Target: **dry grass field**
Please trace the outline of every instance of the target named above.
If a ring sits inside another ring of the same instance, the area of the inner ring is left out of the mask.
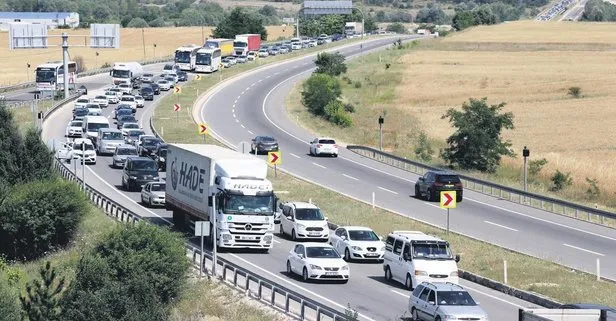
[[[123,28],[120,32],[120,49],[92,49],[88,47],[74,47],[69,49],[70,55],[73,59],[77,56],[83,56],[87,69],[97,69],[105,63],[112,63],[118,61],[136,61],[171,55],[177,47],[183,44],[203,44],[203,37],[211,37],[212,27],[201,28],[197,27],[179,27],[177,28],[149,28],[143,29]],[[62,52],[60,47],[51,47],[47,49],[25,50],[9,50],[7,45],[0,47],[0,69],[4,71],[0,76],[0,87],[33,80],[35,66],[48,61],[57,61],[62,60]],[[89,29],[68,30],[69,36],[69,45],[78,45],[89,44],[89,38],[78,37],[91,34]],[[293,27],[273,26],[267,27],[269,39],[275,40],[281,37],[290,37],[294,31]],[[49,37],[49,45],[56,45],[61,43],[61,37]],[[8,33],[4,32],[0,34],[0,43],[8,44]],[[61,30],[50,31],[49,35],[61,35]],[[27,62],[31,65],[29,73],[26,67]],[[95,57],[98,50],[99,56]]]
[[[321,120],[317,120],[306,114],[298,104],[298,92],[292,93],[288,101],[290,112],[298,115],[300,122],[316,131],[335,136],[347,142],[378,146],[377,115],[386,109],[388,115],[384,127],[384,143],[386,148],[398,154],[412,157],[418,131],[423,130],[428,134],[436,151],[445,146],[444,141],[452,132],[450,124],[441,117],[448,108],[460,106],[471,97],[476,98],[487,97],[490,104],[507,103],[505,110],[513,112],[516,130],[505,132],[504,136],[512,141],[514,150],[519,154],[517,159],[503,159],[503,169],[489,179],[520,187],[522,168],[521,150],[525,144],[531,149],[531,159],[545,158],[549,161],[530,190],[545,192],[556,169],[571,173],[574,186],[562,192],[558,196],[610,207],[616,206],[616,135],[611,129],[616,117],[614,110],[616,95],[612,85],[616,82],[615,50],[607,50],[605,46],[616,48],[616,25],[610,24],[516,22],[489,27],[479,27],[438,40],[425,42],[403,55],[392,50],[351,61],[347,77],[353,81],[353,85],[345,83],[343,92],[346,99],[355,104],[358,110],[353,116],[355,124],[351,129],[336,129]],[[601,194],[597,199],[586,199],[586,191],[589,186],[585,178],[597,179]],[[568,94],[568,87],[581,87],[582,97],[574,98]],[[384,69],[385,62],[393,64],[389,70]],[[545,48],[544,44],[557,44],[557,47]],[[355,82],[361,82],[361,88],[356,88]]]

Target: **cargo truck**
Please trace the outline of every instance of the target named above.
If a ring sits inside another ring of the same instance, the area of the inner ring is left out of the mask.
[[[251,51],[259,51],[261,44],[261,34],[242,34],[240,35],[236,35],[235,40],[233,43],[234,51],[234,55],[239,56],[245,56]]]
[[[140,63],[136,62],[117,62],[113,64],[112,69],[110,73],[113,79],[112,81],[114,85],[125,84],[132,85],[133,88],[139,88],[140,84],[140,79],[144,72],[143,67]]]
[[[267,178],[268,167],[265,161],[249,154],[245,154],[214,145],[196,144],[169,144],[166,159],[167,180],[165,197],[167,210],[172,210],[174,224],[181,229],[194,231],[195,221],[210,221],[211,241],[219,248],[245,248],[260,249],[266,252],[273,247],[274,215],[278,200],[274,193],[272,184]]]
[[[211,48],[209,49],[219,48],[221,51],[221,57],[223,58],[228,56],[232,56],[234,53],[234,40],[232,39],[224,39],[220,38],[216,39],[207,39],[204,45],[204,48]]]

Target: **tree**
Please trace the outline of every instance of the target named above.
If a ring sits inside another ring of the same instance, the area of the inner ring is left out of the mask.
[[[136,17],[130,20],[130,21],[127,25],[128,28],[145,28],[149,27],[148,23],[143,18],[139,17]]]
[[[182,11],[178,23],[179,26],[200,26],[205,24],[205,19],[200,11],[197,10],[193,8],[189,8]]]
[[[75,278],[61,303],[64,320],[131,321],[167,320],[170,304],[179,297],[184,287],[190,264],[185,256],[184,240],[181,235],[149,223],[138,223],[134,225],[119,225],[105,236],[93,249],[83,255],[78,265]]]
[[[5,277],[0,272],[0,321],[20,321],[21,309],[19,305],[18,293],[17,289],[13,287]]]
[[[387,26],[386,31],[398,33],[402,34],[406,33],[406,29],[404,25],[402,23],[396,22]]]
[[[558,170],[557,169],[555,173],[551,178],[551,180],[553,184],[550,189],[552,191],[559,191],[568,186],[572,185],[572,179],[570,175],[570,173],[563,173]]]
[[[437,7],[432,7],[430,8],[426,7],[419,10],[416,17],[415,21],[422,23],[429,23],[440,24],[446,22],[447,18],[443,10]]]
[[[29,128],[25,135],[24,144],[24,157],[21,161],[21,170],[23,174],[22,178],[27,181],[44,180],[52,178],[55,174],[53,171],[53,152],[42,142],[39,132],[34,128]]]
[[[373,31],[378,30],[378,26],[376,23],[375,19],[371,16],[370,15],[366,17],[364,23],[364,32],[368,33]]]
[[[213,36],[216,38],[229,38],[233,39],[237,34],[260,34],[262,40],[267,40],[267,32],[260,17],[252,13],[245,12],[243,8],[239,7],[235,7],[227,17],[217,25],[213,32]]]
[[[15,121],[11,112],[6,106],[4,102],[0,102],[0,184],[5,185],[12,186],[22,181],[22,174],[20,168],[21,161],[23,158],[21,153],[23,149],[23,140]]]
[[[352,119],[349,113],[345,110],[345,106],[341,101],[337,100],[331,100],[324,108],[324,117],[329,121],[341,127],[350,127],[352,124]]]
[[[506,104],[502,103],[495,105],[487,105],[487,98],[477,99],[470,98],[468,102],[463,102],[462,111],[451,108],[440,118],[448,120],[456,130],[447,140],[448,147],[442,151],[441,157],[451,165],[458,166],[463,169],[473,169],[488,172],[494,172],[499,164],[502,156],[514,156],[510,142],[502,140],[501,135],[502,129],[513,129],[513,114],[509,112],[501,114],[500,112]]]
[[[157,28],[160,27],[164,27],[166,23],[165,24],[165,20],[161,17],[157,18],[148,22],[148,25],[151,27]]]
[[[67,285],[65,277],[58,279],[56,270],[52,266],[48,260],[45,265],[39,269],[40,278],[28,283],[26,287],[26,294],[20,297],[21,306],[29,321],[59,321],[63,320],[60,316],[59,300]]]
[[[9,194],[0,206],[0,255],[4,255],[11,260],[29,260],[39,257],[47,252],[68,244],[77,230],[79,222],[88,209],[88,202],[84,195],[74,183],[55,178],[51,180],[37,181],[17,186],[11,189]]]
[[[453,27],[457,30],[463,30],[469,27],[471,27],[475,25],[474,14],[470,11],[462,11],[456,13],[452,20],[452,23]]]
[[[274,6],[270,5],[265,5],[261,8],[260,8],[258,12],[262,15],[270,17],[272,16],[276,16],[277,14],[276,8]]]
[[[74,60],[76,64],[77,73],[79,73],[83,72],[87,69],[83,56],[76,56]]]
[[[425,162],[429,162],[432,160],[432,156],[434,153],[434,151],[431,145],[425,132],[422,131],[419,136],[418,141],[418,143],[414,151],[415,154],[417,158]]]
[[[323,53],[318,54],[315,63],[317,66],[316,73],[323,73],[327,74],[331,76],[338,76],[341,74],[346,73],[347,67],[345,63],[344,64],[345,58],[340,52],[332,53],[323,52]]]
[[[321,73],[314,73],[303,83],[302,100],[303,104],[307,107],[309,111],[315,115],[322,116],[324,113],[325,106],[332,101],[337,100],[341,95],[341,85],[337,79],[327,74]]]

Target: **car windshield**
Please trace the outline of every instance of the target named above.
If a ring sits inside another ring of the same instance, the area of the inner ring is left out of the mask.
[[[124,122],[136,123],[136,121],[135,117],[128,115],[123,116],[119,117],[119,121]]]
[[[74,111],[75,115],[79,116],[83,116],[88,114],[89,113],[88,109],[82,108],[78,109],[77,109]]]
[[[85,150],[87,151],[94,150],[94,146],[91,144],[80,144],[78,143],[73,145],[73,149],[76,150],[80,151],[83,150],[83,146],[85,145]]]
[[[116,114],[120,120],[121,116],[125,116],[132,115],[132,111],[127,109],[120,109]]]
[[[336,144],[334,140],[328,139],[320,139],[318,142],[321,144]]]
[[[306,247],[306,254],[308,258],[331,258],[335,259],[340,258],[340,256],[333,248],[324,246],[322,247]]]
[[[300,220],[314,220],[312,221],[324,220],[324,216],[322,214],[319,209],[309,208],[305,209],[299,208],[295,210],[295,219]]]
[[[439,182],[450,183],[457,183],[461,181],[457,175],[438,175],[438,178],[437,178]]]
[[[373,231],[369,230],[350,230],[348,231],[350,239],[356,241],[377,241],[380,239],[379,238]]]
[[[123,126],[124,129],[138,129],[140,128],[138,124],[136,123],[124,123]]]
[[[157,183],[155,184],[151,184],[151,191],[165,191],[166,187],[166,184],[164,183]]]
[[[135,170],[153,171],[157,171],[158,170],[156,162],[152,160],[134,160],[132,163],[132,169]]]
[[[473,299],[468,292],[464,291],[437,291],[437,299],[439,305],[462,306],[473,306],[477,305]]]
[[[70,127],[82,127],[83,122],[79,121],[72,121],[69,126]]]
[[[274,138],[270,137],[260,137],[256,140],[258,141],[268,143],[272,143],[277,141]]]
[[[107,99],[106,96],[96,96],[95,99],[107,100],[105,99]]]
[[[417,242],[413,244],[413,258],[430,260],[431,259],[448,259],[452,257],[448,244],[445,242],[435,242],[425,243]]]
[[[137,137],[141,135],[144,135],[145,133],[144,131],[138,130],[136,131],[130,131],[128,132],[128,136],[133,137]]]
[[[87,103],[86,108],[93,108],[97,109],[101,107],[97,104],[88,104]]]
[[[116,154],[119,155],[138,155],[137,152],[138,151],[134,148],[119,148],[116,150]]]
[[[113,92],[111,91],[107,92],[104,94],[107,96],[111,96],[113,97],[117,95]]]
[[[109,124],[105,123],[88,123],[88,127],[87,131],[90,132],[97,132],[99,129],[104,128],[109,128]]]
[[[127,97],[125,96],[121,98],[121,101],[126,102],[134,102],[135,98],[133,97]]]
[[[274,196],[256,196],[227,194],[224,200],[224,205],[223,207],[224,213],[254,214],[255,213],[265,215],[273,215],[273,210]]]
[[[101,139],[104,140],[123,140],[123,136],[121,132],[104,132]]]
[[[142,143],[142,146],[156,146],[159,142],[159,140],[154,138],[150,138],[148,139],[144,139]]]

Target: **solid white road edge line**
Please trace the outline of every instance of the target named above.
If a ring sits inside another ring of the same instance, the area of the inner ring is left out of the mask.
[[[293,286],[299,289],[303,292],[311,295],[336,306],[344,310],[348,309],[347,307],[336,302],[332,300],[320,295],[289,280],[273,273],[245,259],[234,254],[229,255],[233,257],[266,273],[275,278]],[[364,319],[370,321],[377,321],[367,316],[359,313],[357,314]]]
[[[582,251],[596,255],[601,256],[605,256],[604,254],[597,252],[589,250],[579,247],[564,243],[562,244],[567,247],[568,247]]]
[[[510,230],[515,232],[519,232],[517,231],[519,230],[511,228],[506,226],[495,223],[490,221],[484,220],[485,223],[495,226],[505,229]]]

